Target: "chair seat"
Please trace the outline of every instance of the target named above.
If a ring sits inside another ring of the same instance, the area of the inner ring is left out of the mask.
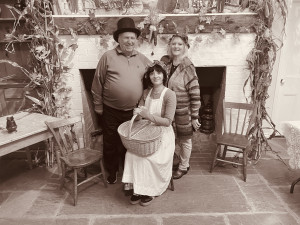
[[[249,145],[249,141],[244,135],[236,134],[230,134],[226,133],[217,139],[217,144],[225,145],[239,148],[244,149]]]
[[[96,162],[102,157],[102,155],[100,151],[89,149],[85,148],[87,149],[81,149],[71,152],[65,157],[61,157],[61,158],[68,166],[78,168],[87,166]]]

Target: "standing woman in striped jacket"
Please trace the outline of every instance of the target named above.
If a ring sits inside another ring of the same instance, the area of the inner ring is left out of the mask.
[[[162,57],[161,61],[166,63],[169,77],[168,84],[168,88],[172,90],[176,93],[177,104],[175,114],[175,123],[177,143],[178,143],[180,147],[179,158],[180,160],[178,169],[174,172],[173,177],[175,179],[179,179],[188,172],[189,168],[190,168],[189,161],[192,149],[192,140],[193,130],[197,131],[200,126],[199,119],[199,109],[201,104],[200,99],[200,91],[197,74],[194,65],[187,56],[189,45],[187,35],[176,34],[172,36],[169,42],[168,51],[168,55]]]

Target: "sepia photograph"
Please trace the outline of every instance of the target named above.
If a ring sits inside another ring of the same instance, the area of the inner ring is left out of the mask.
[[[0,225],[165,225],[300,225],[300,33],[300,0],[0,0]]]

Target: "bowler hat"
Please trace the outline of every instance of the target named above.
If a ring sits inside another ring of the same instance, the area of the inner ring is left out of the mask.
[[[113,33],[113,37],[116,42],[118,42],[118,38],[119,34],[123,33],[124,32],[132,32],[136,33],[137,37],[140,35],[141,31],[135,27],[135,24],[132,18],[126,17],[124,17],[119,20],[117,24],[117,30]]]

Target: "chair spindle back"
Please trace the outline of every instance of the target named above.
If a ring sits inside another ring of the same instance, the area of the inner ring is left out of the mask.
[[[65,156],[70,152],[74,151],[80,148],[81,146],[81,139],[80,131],[83,132],[82,129],[82,123],[81,118],[79,115],[78,117],[74,117],[69,119],[63,119],[59,121],[49,122],[45,122],[48,127],[51,131],[60,149],[62,155]]]
[[[224,100],[223,105],[223,117],[224,133],[235,134],[247,135],[249,131],[251,122],[253,117],[253,113],[254,105],[252,104],[245,103],[225,102]],[[228,116],[229,118],[229,124],[227,124],[228,120]]]

